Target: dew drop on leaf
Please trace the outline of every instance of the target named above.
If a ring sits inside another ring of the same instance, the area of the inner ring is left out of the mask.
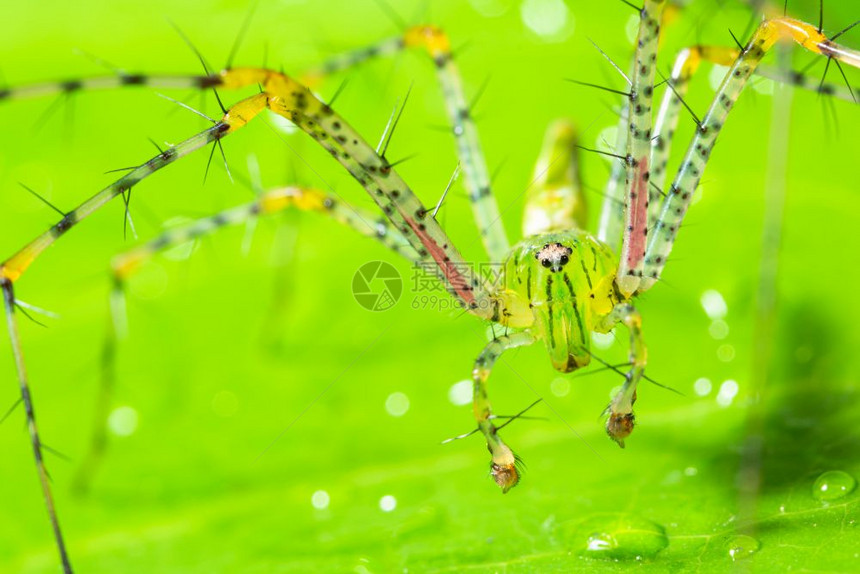
[[[727,544],[729,556],[735,561],[741,560],[748,557],[757,552],[760,548],[760,542],[755,538],[745,535],[736,535],[729,539]]]
[[[837,500],[846,496],[852,492],[857,486],[857,480],[851,475],[843,471],[826,471],[818,477],[814,483],[813,488],[813,497],[821,501],[830,501]]]
[[[587,519],[576,527],[577,536],[584,542],[584,552],[587,556],[612,559],[639,559],[653,557],[668,545],[668,539],[663,526],[638,516],[625,514],[612,514],[608,515],[600,515]]]

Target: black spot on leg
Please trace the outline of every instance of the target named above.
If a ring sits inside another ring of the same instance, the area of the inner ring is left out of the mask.
[[[127,86],[138,85],[142,85],[146,83],[146,76],[138,74],[133,75],[124,75],[120,77],[121,84]]]
[[[446,53],[438,55],[434,59],[434,63],[437,68],[442,68],[447,64],[451,57],[450,53]]]
[[[228,131],[229,133],[230,128],[229,124],[223,122],[214,127],[213,135],[215,140],[219,139],[224,136]]]
[[[217,76],[202,76],[197,78],[196,83],[198,88],[204,89],[209,88],[216,87],[222,84],[221,78]]]
[[[52,233],[55,237],[59,237],[67,231],[76,223],[78,219],[76,213],[73,212],[68,214],[59,222],[52,228]]]
[[[73,80],[69,81],[63,82],[60,86],[63,92],[67,93],[71,93],[80,89],[83,87],[83,83],[78,80]]]

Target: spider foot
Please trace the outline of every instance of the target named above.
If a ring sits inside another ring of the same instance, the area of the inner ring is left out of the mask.
[[[507,492],[518,484],[521,476],[521,461],[505,443],[501,439],[497,433],[497,429],[490,424],[481,429],[486,431],[487,445],[492,457],[490,468],[490,473],[493,479],[501,489],[503,494]]]
[[[618,444],[621,448],[625,447],[624,439],[628,437],[633,431],[635,423],[635,415],[631,412],[627,413],[611,413],[606,424],[606,431],[610,438]]]
[[[500,464],[492,461],[491,466],[491,474],[495,482],[501,489],[503,494],[507,493],[509,490],[518,484],[520,477],[519,471],[515,463],[508,463]]]

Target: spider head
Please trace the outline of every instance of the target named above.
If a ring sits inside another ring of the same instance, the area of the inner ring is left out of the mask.
[[[557,273],[561,271],[569,262],[573,249],[558,242],[545,243],[543,247],[535,252],[535,258],[543,268],[548,269],[552,272]]]

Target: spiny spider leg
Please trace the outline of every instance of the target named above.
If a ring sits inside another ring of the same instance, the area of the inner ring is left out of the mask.
[[[13,283],[9,278],[0,278],[0,289],[2,289],[8,330],[16,367],[20,389],[21,399],[25,409],[27,424],[43,497],[52,527],[57,548],[65,574],[72,574],[72,568],[62,533],[43,457],[43,449],[46,449],[41,440],[35,417],[35,412],[20,340],[16,314],[16,307]]]
[[[499,337],[488,343],[475,362],[472,376],[473,382],[473,412],[480,431],[485,437],[491,456],[491,475],[504,494],[519,482],[519,473],[517,466],[517,459],[513,452],[501,439],[491,419],[492,411],[487,391],[487,380],[496,361],[502,353],[513,348],[529,345],[535,342],[535,338],[529,331]]]
[[[668,80],[669,88],[664,92],[655,123],[654,134],[652,138],[651,175],[652,194],[648,214],[648,229],[652,232],[660,215],[661,200],[655,200],[655,194],[664,187],[667,173],[666,169],[672,145],[673,135],[678,124],[680,111],[691,80],[703,61],[728,67],[740,56],[739,49],[716,46],[697,45],[681,50],[675,58],[671,74]],[[825,82],[813,82],[804,75],[771,67],[762,66],[756,69],[755,73],[763,78],[828,95],[848,101],[853,101],[853,92],[849,87]]]
[[[356,66],[372,58],[395,54],[405,49],[416,48],[423,50],[431,57],[436,68],[446,108],[457,146],[457,155],[464,171],[464,180],[472,206],[474,216],[486,251],[491,262],[499,262],[503,260],[510,248],[496,200],[491,189],[491,181],[476,126],[472,118],[471,104],[466,99],[460,74],[455,63],[449,39],[442,29],[428,25],[410,27],[401,36],[389,39],[368,47],[350,51],[330,59],[316,72],[309,73],[309,78],[313,79]]]
[[[810,51],[856,67],[860,67],[860,52],[834,43],[811,25],[791,18],[777,18],[764,21],[758,28],[740,56],[733,63],[715,96],[710,107],[694,137],[663,203],[659,220],[649,242],[645,259],[644,276],[637,288],[639,292],[647,291],[659,278],[672,248],[673,243],[716,141],[730,111],[757,66],[767,51],[779,40],[791,40]]]
[[[651,146],[647,229],[652,232],[659,217],[665,190],[666,168],[672,144],[672,138],[678,123],[679,113],[691,79],[703,60],[729,67],[739,55],[739,50],[720,46],[697,45],[681,50],[676,56],[670,77],[664,83],[670,84],[665,90],[654,124]],[[624,216],[623,190],[621,186],[625,173],[625,162],[613,161],[604,194],[597,234],[598,239],[617,251],[621,240],[621,228]],[[834,83],[822,82],[799,73],[784,70],[771,66],[760,66],[754,71],[757,76],[858,104],[855,98],[860,89]],[[619,113],[615,150],[626,149],[629,129],[628,114],[629,102],[625,102]]]
[[[624,193],[636,180],[631,178],[630,159],[634,150],[641,155],[645,153],[645,142],[641,139],[650,137],[651,103],[653,88],[654,65],[662,27],[672,23],[677,17],[680,7],[671,2],[664,11],[662,2],[647,3],[639,10],[640,18],[639,32],[637,38],[638,46],[631,64],[631,73],[625,76],[630,92],[620,111],[614,148],[619,155],[623,149],[628,161],[623,163],[613,162],[605,190],[596,237],[616,253],[631,233],[629,219],[641,220],[642,200],[631,208],[629,204],[629,193]],[[645,200],[645,211],[655,194],[653,186],[648,186],[648,196]],[[639,134],[639,142],[634,144],[630,139],[631,133]],[[634,114],[629,113],[633,106]]]
[[[0,284],[6,296],[7,323],[18,366],[18,377],[30,429],[35,458],[58,549],[66,572],[71,570],[50,493],[50,487],[41,458],[41,444],[35,425],[34,415],[15,322],[13,284],[41,253],[73,227],[117,196],[122,194],[148,176],[179,158],[210,143],[215,143],[245,125],[264,109],[268,108],[292,121],[330,152],[370,194],[423,260],[436,262],[438,277],[460,304],[470,312],[482,318],[500,317],[504,311],[504,299],[494,297],[480,278],[468,272],[467,265],[436,221],[426,217],[428,211],[386,160],[382,159],[331,107],[318,100],[307,88],[283,74],[264,69],[244,68],[222,72],[219,76],[219,85],[229,89],[259,84],[263,93],[246,98],[228,109],[222,119],[212,127],[167,150],[129,173],[83,203],[0,265]]]
[[[616,282],[622,295],[628,297],[634,293],[641,277],[646,247],[647,230],[647,215],[650,191],[650,157],[652,130],[652,109],[653,91],[661,18],[667,0],[645,0],[640,16],[640,21],[628,108],[629,127],[626,156],[626,182],[624,198],[624,229]]]
[[[312,85],[318,81],[321,75],[330,74],[359,64],[373,57],[395,53],[403,49],[415,47],[424,50],[431,56],[437,69],[445,103],[457,145],[457,152],[465,174],[465,182],[482,239],[491,261],[500,262],[509,250],[509,245],[501,219],[497,203],[492,193],[490,179],[476,127],[471,117],[470,105],[466,99],[459,73],[454,61],[449,39],[441,29],[433,26],[417,26],[407,30],[404,35],[364,49],[358,50],[333,58],[318,71],[309,73],[301,78]],[[224,81],[232,75],[229,69],[219,74],[205,75],[153,75],[121,73],[113,76],[77,79],[60,82],[51,82],[0,90],[0,101],[37,97],[56,93],[69,94],[84,90],[98,90],[132,86],[145,86],[163,89],[207,89],[227,86]],[[236,68],[233,78],[242,72]]]
[[[79,207],[68,213],[56,224],[40,235],[0,265],[0,282],[6,303],[7,326],[15,358],[21,395],[23,400],[36,464],[39,471],[40,482],[50,517],[57,547],[65,573],[72,573],[70,563],[54,506],[49,482],[41,455],[42,445],[35,425],[35,413],[22,353],[15,313],[13,285],[40,254],[73,227],[117,196],[122,194],[143,179],[181,157],[218,140],[246,123],[245,116],[256,107],[265,105],[265,96],[255,96],[237,104],[224,117],[221,122],[160,154],[131,172],[84,202]]]

